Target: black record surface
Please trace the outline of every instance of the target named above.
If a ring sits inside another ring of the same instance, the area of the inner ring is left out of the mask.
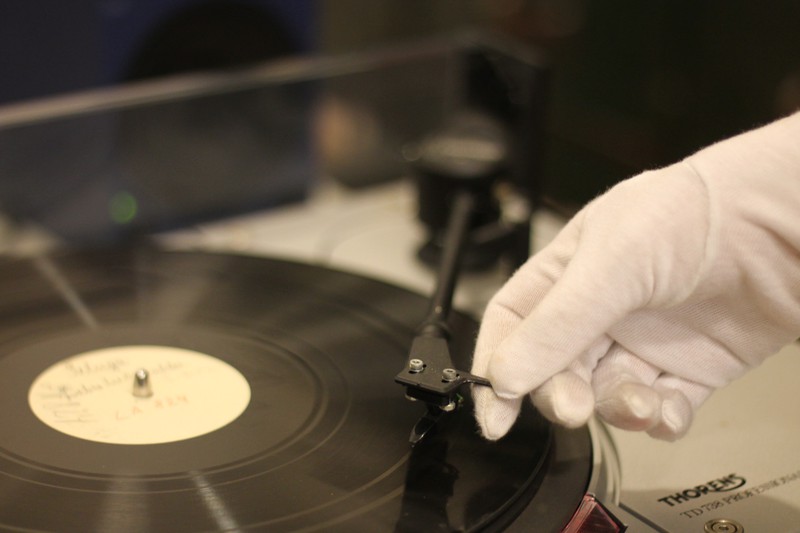
[[[427,300],[419,295],[364,278],[307,265],[221,254],[176,253],[147,249],[60,253],[32,260],[0,262],[0,529],[16,531],[471,531],[504,529],[530,503],[547,471],[552,440],[550,427],[532,411],[526,411],[507,439],[491,444],[478,437],[469,404],[444,420],[434,434],[412,450],[407,443],[410,430],[425,409],[405,399],[392,377],[403,366],[414,330],[426,312]],[[229,363],[246,378],[253,392],[248,407],[236,420],[206,435],[168,443],[140,445],[104,444],[70,436],[46,426],[32,413],[27,396],[33,380],[57,361],[98,348],[135,345],[162,345],[198,351]],[[453,356],[458,366],[467,368],[476,326],[469,318],[455,316]],[[563,514],[569,515],[584,487],[564,490]]]

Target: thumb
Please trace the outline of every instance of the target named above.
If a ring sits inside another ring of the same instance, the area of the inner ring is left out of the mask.
[[[566,270],[564,275],[534,310],[518,323],[517,327],[498,344],[487,367],[486,376],[492,383],[498,397],[507,399],[520,397],[538,388],[547,380],[563,371],[582,354],[587,352],[603,338],[610,327],[627,314],[635,304],[629,301],[627,295],[619,288],[624,281],[615,279],[621,277],[616,273],[604,276],[605,283],[597,282],[596,271],[593,265],[576,257]]]
[[[708,223],[708,206],[705,186],[686,166],[674,166],[658,171],[648,172],[618,185],[586,207],[576,216],[580,219],[564,237],[572,241],[572,253],[561,258],[563,270],[560,276],[551,277],[549,288],[534,305],[519,305],[527,298],[525,288],[516,287],[514,291],[504,291],[495,305],[517,312],[520,321],[496,346],[487,366],[487,375],[500,398],[516,398],[536,389],[548,379],[562,371],[580,355],[584,353],[618,322],[635,309],[673,305],[683,300],[695,287],[705,258]],[[537,272],[553,272],[547,265],[553,258],[534,256],[521,270]]]

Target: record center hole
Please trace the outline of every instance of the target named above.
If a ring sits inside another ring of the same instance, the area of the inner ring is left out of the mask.
[[[134,396],[140,398],[147,398],[153,396],[153,392],[148,371],[144,368],[140,368],[134,373],[133,394]]]

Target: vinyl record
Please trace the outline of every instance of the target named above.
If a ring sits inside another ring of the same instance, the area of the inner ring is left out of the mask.
[[[570,433],[566,454],[558,450],[564,435],[528,409],[508,437],[491,444],[478,436],[469,403],[443,419],[434,433],[413,449],[407,444],[410,430],[425,409],[407,400],[392,378],[404,364],[412,336],[428,305],[424,297],[369,279],[312,266],[231,255],[132,249],[58,254],[41,258],[0,263],[0,496],[0,529],[28,531],[465,531],[514,529],[521,519],[546,531],[566,522],[584,493],[590,456],[585,433]],[[472,320],[457,314],[453,320],[453,355],[457,365],[467,368],[476,326]],[[146,386],[135,388],[136,371],[147,371]],[[565,486],[560,477],[571,468],[571,482]]]

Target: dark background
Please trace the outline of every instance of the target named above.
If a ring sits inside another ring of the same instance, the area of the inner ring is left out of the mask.
[[[800,108],[800,2],[789,0],[651,0],[371,0],[241,0],[237,2],[185,0],[5,0],[0,3],[0,104],[194,69],[227,67],[295,54],[339,54],[471,28],[489,29],[547,51],[554,67],[547,113],[546,193],[559,202],[575,207],[615,182],[645,169],[670,163],[714,141],[774,119]]]

